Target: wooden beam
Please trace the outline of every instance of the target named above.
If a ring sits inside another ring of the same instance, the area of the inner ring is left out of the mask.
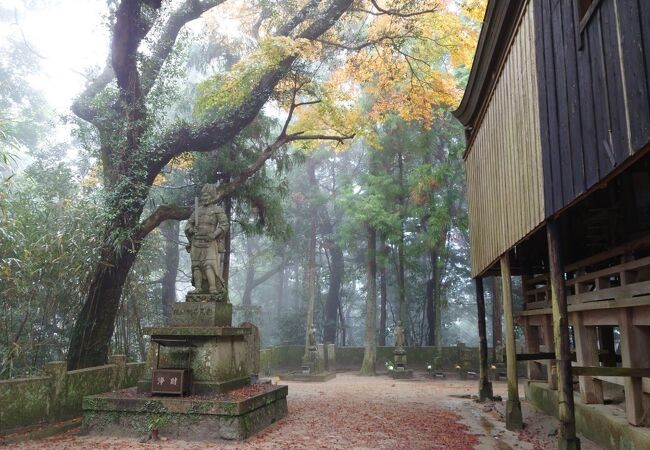
[[[624,377],[639,378],[646,377],[650,378],[650,368],[640,368],[618,367],[605,367],[597,366],[599,367],[581,366],[573,366],[572,369],[574,375],[579,376],[605,376]]]
[[[505,253],[500,259],[502,283],[502,298],[504,314],[505,330],[508,397],[506,407],[506,429],[513,431],[521,430],[523,427],[523,421],[519,397],[518,386],[516,351],[513,316],[511,277],[510,263],[508,253]]]
[[[479,356],[480,360],[479,381],[479,401],[491,400],[493,397],[492,385],[488,379],[488,355],[486,329],[485,305],[483,279],[480,277],[475,277],[478,325],[479,339]]]
[[[535,361],[548,360],[552,360],[556,359],[554,352],[536,352],[538,353],[533,353],[517,354],[516,357],[517,361]]]
[[[550,220],[547,224],[547,241],[548,245],[552,308],[553,312],[553,329],[555,348],[557,359],[558,393],[558,414],[560,422],[559,433],[559,448],[566,449],[580,449],[580,442],[576,435],[575,417],[569,336],[567,301],[564,273],[564,267],[562,258],[559,226],[556,221]]]

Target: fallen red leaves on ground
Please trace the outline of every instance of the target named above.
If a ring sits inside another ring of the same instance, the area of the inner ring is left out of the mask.
[[[394,381],[384,377],[365,378],[346,373],[334,380],[324,383],[289,383],[288,416],[244,442],[188,442],[171,439],[141,444],[137,439],[85,436],[66,434],[39,441],[31,441],[20,444],[22,448],[41,448],[64,449],[88,448],[97,449],[157,448],[172,449],[341,449],[359,448],[378,449],[447,449],[470,450],[478,443],[478,437],[470,433],[469,428],[460,422],[461,417],[453,411],[439,405],[440,397],[435,394],[435,388],[431,383],[419,381]],[[245,398],[269,387],[262,385],[252,385],[225,394],[232,399]]]

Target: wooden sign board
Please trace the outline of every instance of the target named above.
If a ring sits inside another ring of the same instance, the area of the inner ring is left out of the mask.
[[[190,392],[190,369],[153,369],[152,386],[151,394],[172,394],[182,396]]]

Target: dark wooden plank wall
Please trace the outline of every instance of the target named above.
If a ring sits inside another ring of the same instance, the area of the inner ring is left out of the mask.
[[[600,0],[588,23],[581,32],[577,10],[574,0],[534,0],[536,32],[536,54],[538,71],[545,212],[547,217],[560,210],[608,175],[619,165],[650,142],[650,17],[650,0]]]

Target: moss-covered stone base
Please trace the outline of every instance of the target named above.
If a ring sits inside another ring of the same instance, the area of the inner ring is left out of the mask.
[[[304,374],[300,372],[292,372],[281,374],[279,376],[280,380],[287,381],[314,382],[325,382],[330,380],[336,377],[336,373],[334,372],[323,371],[323,372]]]
[[[578,396],[574,396],[576,424],[578,432],[606,449],[619,450],[641,450],[650,449],[650,429],[643,427],[635,427],[629,424],[624,414],[614,415],[611,406],[596,404],[584,404]],[[525,385],[525,395],[530,404],[538,410],[554,417],[558,417],[558,398],[557,391],[551,390],[547,383],[527,381]]]
[[[193,381],[191,392],[192,395],[203,395],[218,394],[226,392],[230,390],[239,388],[250,384],[250,377],[239,378],[221,382],[213,381]],[[137,393],[150,393],[151,391],[152,380],[139,380],[137,386]]]
[[[406,369],[401,371],[397,370],[393,370],[389,372],[390,377],[394,379],[412,379],[413,377],[413,370],[409,369]]]
[[[247,438],[287,415],[287,386],[268,386],[265,392],[254,393],[243,399],[224,399],[161,397],[132,397],[129,392],[91,396],[84,398],[83,406],[84,412],[82,432],[86,434],[125,437],[141,437],[153,429],[158,429],[161,436],[190,440],[211,440],[218,439],[239,440]]]

